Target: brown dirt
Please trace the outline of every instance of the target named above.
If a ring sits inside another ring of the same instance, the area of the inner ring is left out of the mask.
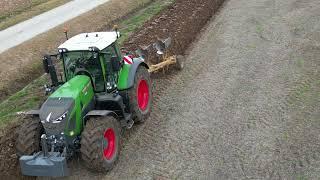
[[[158,38],[165,38],[169,34],[174,40],[173,44],[171,47],[170,51],[179,54],[184,54],[187,48],[197,36],[198,32],[202,29],[211,18],[224,0],[177,0],[175,3],[155,17],[144,24],[142,28],[135,33],[130,37],[130,41],[125,42],[125,48],[132,50],[136,49],[138,45],[144,45],[152,43]],[[15,153],[14,140],[14,136],[12,133],[18,124],[14,124],[7,127],[0,139],[1,139],[0,149],[2,157],[0,162],[3,162],[0,167],[0,172],[8,172],[4,175],[19,176],[17,168],[18,168]],[[60,37],[58,41],[62,41],[61,32],[62,27],[57,27],[48,34],[42,35],[34,40],[18,47],[22,50],[26,46],[35,49],[40,48],[40,53],[44,50],[49,50],[56,46],[59,42],[56,40],[50,39]],[[95,12],[78,19],[74,22],[68,23],[79,27],[83,24],[82,31],[91,31],[97,28],[95,27],[90,27],[90,17],[97,14]],[[39,57],[38,51],[26,52],[25,55],[29,63],[33,57]],[[24,81],[29,81],[35,76],[21,77],[15,81],[20,88]],[[121,1],[123,2],[122,6],[115,8],[126,9],[125,7],[132,7],[131,3]],[[73,29],[72,34],[76,34],[80,31],[72,25]],[[28,74],[35,69],[26,70],[24,67],[22,72]],[[160,99],[161,91],[154,95],[156,99]],[[39,44],[48,44],[49,48],[45,46],[44,47],[37,45]],[[101,28],[106,27],[106,23],[102,23]],[[101,20],[97,20],[97,22],[102,22],[103,17],[100,15]],[[13,55],[7,52],[6,56],[11,56]],[[109,13],[113,15],[113,11]],[[113,19],[119,18],[117,16]],[[7,158],[11,156],[13,158]],[[89,24],[86,25],[87,21]]]
[[[175,4],[171,5],[167,10],[156,17],[147,22],[134,34],[123,45],[129,50],[133,51],[139,48],[139,46],[146,46],[151,44],[155,42],[158,38],[162,39],[170,37],[174,40],[169,50],[173,54],[184,54],[186,50],[193,41],[199,32],[218,9],[224,0],[177,0]],[[151,59],[152,62],[155,62],[155,59]]]
[[[7,130],[3,131],[1,135],[0,142],[0,156],[1,162],[0,160],[1,174],[5,177],[11,178],[18,177],[19,177],[19,171],[17,171],[18,167],[17,168],[18,162],[17,156],[14,151],[15,147],[15,132],[18,125],[18,123],[10,123],[12,124],[8,125]]]

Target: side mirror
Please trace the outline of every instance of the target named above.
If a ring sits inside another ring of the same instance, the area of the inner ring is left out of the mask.
[[[43,67],[45,72],[50,74],[51,79],[52,83],[53,86],[57,86],[59,85],[59,81],[57,75],[56,70],[51,57],[53,56],[50,55],[45,55],[43,59]],[[52,55],[54,56],[56,55]]]
[[[49,55],[45,55],[43,58],[43,68],[45,72],[45,73],[49,73],[49,62],[48,62],[50,58],[51,60],[51,58],[47,56]]]
[[[114,71],[120,71],[121,67],[121,63],[118,58],[119,57],[111,57],[111,61],[112,67]]]

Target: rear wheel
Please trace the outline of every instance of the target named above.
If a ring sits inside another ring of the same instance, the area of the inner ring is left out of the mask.
[[[134,85],[129,91],[128,93],[130,102],[130,109],[133,115],[133,120],[137,123],[141,123],[145,121],[150,115],[152,102],[151,81],[150,75],[146,68],[144,66],[140,66],[137,71],[135,76]]]
[[[107,171],[111,170],[114,166],[119,156],[120,147],[121,133],[120,124],[118,120],[111,116],[105,117],[98,117],[88,120],[82,135],[80,152],[81,150],[81,156],[84,161],[86,166],[91,170],[100,172]]]
[[[31,155],[36,152],[40,152],[40,138],[42,134],[43,132],[44,134],[44,129],[39,119],[32,117],[26,117],[21,125],[18,129],[17,134],[16,147],[17,155],[20,156],[27,155]]]

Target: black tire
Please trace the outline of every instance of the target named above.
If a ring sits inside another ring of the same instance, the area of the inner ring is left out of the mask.
[[[17,131],[16,150],[17,155],[20,157],[24,155],[31,155],[41,150],[40,142],[41,136],[44,132],[44,129],[39,119],[35,117],[26,117],[23,122],[20,126]]]
[[[184,67],[184,57],[182,55],[178,55],[176,58],[176,62],[175,67],[177,70],[182,70]]]
[[[88,120],[83,132],[82,133],[80,153],[81,151],[81,157],[84,162],[86,167],[91,170],[97,172],[105,172],[111,170],[117,162],[119,156],[121,145],[121,133],[120,122],[112,116],[105,117],[96,117]],[[105,139],[105,133],[111,129],[114,133],[115,138],[114,143],[114,150],[109,157],[104,155],[105,149],[108,149],[108,145],[106,145],[107,141]]]
[[[152,90],[152,85],[150,75],[146,67],[142,66],[140,66],[137,71],[135,77],[134,82],[134,86],[128,91],[129,101],[130,110],[132,113],[133,121],[134,119],[135,123],[143,123],[150,116],[152,104],[152,93],[151,88]],[[138,90],[139,82],[141,82],[141,80],[145,80],[146,84],[147,82],[148,89],[149,99],[148,97],[148,102],[146,105],[145,109],[141,109],[139,106],[138,99]]]

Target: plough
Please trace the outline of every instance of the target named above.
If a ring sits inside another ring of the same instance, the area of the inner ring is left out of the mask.
[[[181,70],[184,68],[184,64],[183,59],[185,58],[181,55],[169,55],[168,50],[171,44],[172,40],[171,38],[168,38],[163,40],[159,39],[154,43],[152,45],[144,46],[140,46],[140,49],[137,50],[136,53],[137,54],[145,59],[150,59],[151,55],[153,55],[156,51],[156,57],[158,60],[156,61],[160,63],[154,64],[153,65],[150,61],[149,63],[149,70],[147,70],[151,73],[156,73],[160,71],[164,72],[169,69],[169,66],[174,65],[174,66],[177,70]]]

